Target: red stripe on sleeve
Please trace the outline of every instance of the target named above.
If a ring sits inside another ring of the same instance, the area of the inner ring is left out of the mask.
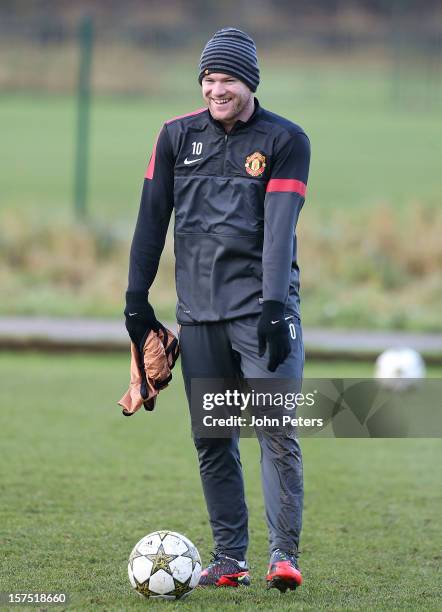
[[[145,178],[148,179],[152,179],[153,177],[155,167],[156,149],[158,140],[158,136],[155,142],[150,160],[145,174]]]
[[[293,192],[298,194],[304,197],[306,193],[306,185],[301,181],[293,179],[270,179],[267,185],[266,192]]]
[[[157,144],[159,135],[158,135],[153,148],[152,155],[150,159],[149,164],[146,171],[145,176],[146,179],[153,179],[154,171],[155,167],[156,151]],[[207,107],[205,107],[197,110],[171,119],[164,123],[169,124],[174,121],[177,120],[199,114],[203,112],[207,111]]]
[[[171,118],[164,123],[168,124],[176,120],[200,114],[205,111],[207,111],[207,107],[204,107],[188,113],[175,117]]]

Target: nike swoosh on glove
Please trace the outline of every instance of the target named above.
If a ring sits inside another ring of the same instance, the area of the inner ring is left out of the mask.
[[[118,403],[123,409],[123,415],[131,417],[143,404],[146,410],[152,411],[155,406],[156,398],[161,390],[167,387],[172,377],[172,370],[179,355],[179,346],[178,341],[174,334],[166,328],[162,327],[157,333],[153,331],[149,332],[141,352],[135,344],[131,342],[130,386],[128,390]]]
[[[265,353],[267,345],[269,350],[269,358],[267,367],[269,371],[274,372],[279,365],[283,363],[291,351],[289,329],[289,325],[285,315],[285,306],[282,302],[268,300],[264,302],[261,316],[258,322],[258,333],[259,355],[261,358]]]
[[[126,294],[126,307],[124,311],[126,328],[132,341],[141,352],[145,340],[150,331],[158,332],[163,326],[156,318],[154,311],[151,305],[148,301],[148,294],[144,292],[128,292]]]

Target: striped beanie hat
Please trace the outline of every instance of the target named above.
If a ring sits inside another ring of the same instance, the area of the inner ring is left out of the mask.
[[[259,83],[260,79],[256,47],[252,38],[244,32],[238,29],[229,27],[217,31],[214,35],[207,43],[201,55],[199,67],[199,76],[198,80],[201,85],[204,76],[213,73],[224,73],[235,77],[242,81],[250,88],[252,92],[255,92]]]

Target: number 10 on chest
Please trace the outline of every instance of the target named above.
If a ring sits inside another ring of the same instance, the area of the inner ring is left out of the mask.
[[[193,143],[192,141],[192,154],[195,155],[200,155],[202,152],[203,143],[194,141]]]

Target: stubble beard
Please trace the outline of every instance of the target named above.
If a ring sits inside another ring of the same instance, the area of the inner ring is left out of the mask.
[[[231,112],[224,116],[222,113],[218,114],[219,110],[213,101],[208,107],[213,109],[212,116],[217,120],[223,123],[227,123],[229,124],[235,121],[237,116],[247,107],[248,100],[242,97],[238,97],[238,96],[232,99],[232,108]]]

